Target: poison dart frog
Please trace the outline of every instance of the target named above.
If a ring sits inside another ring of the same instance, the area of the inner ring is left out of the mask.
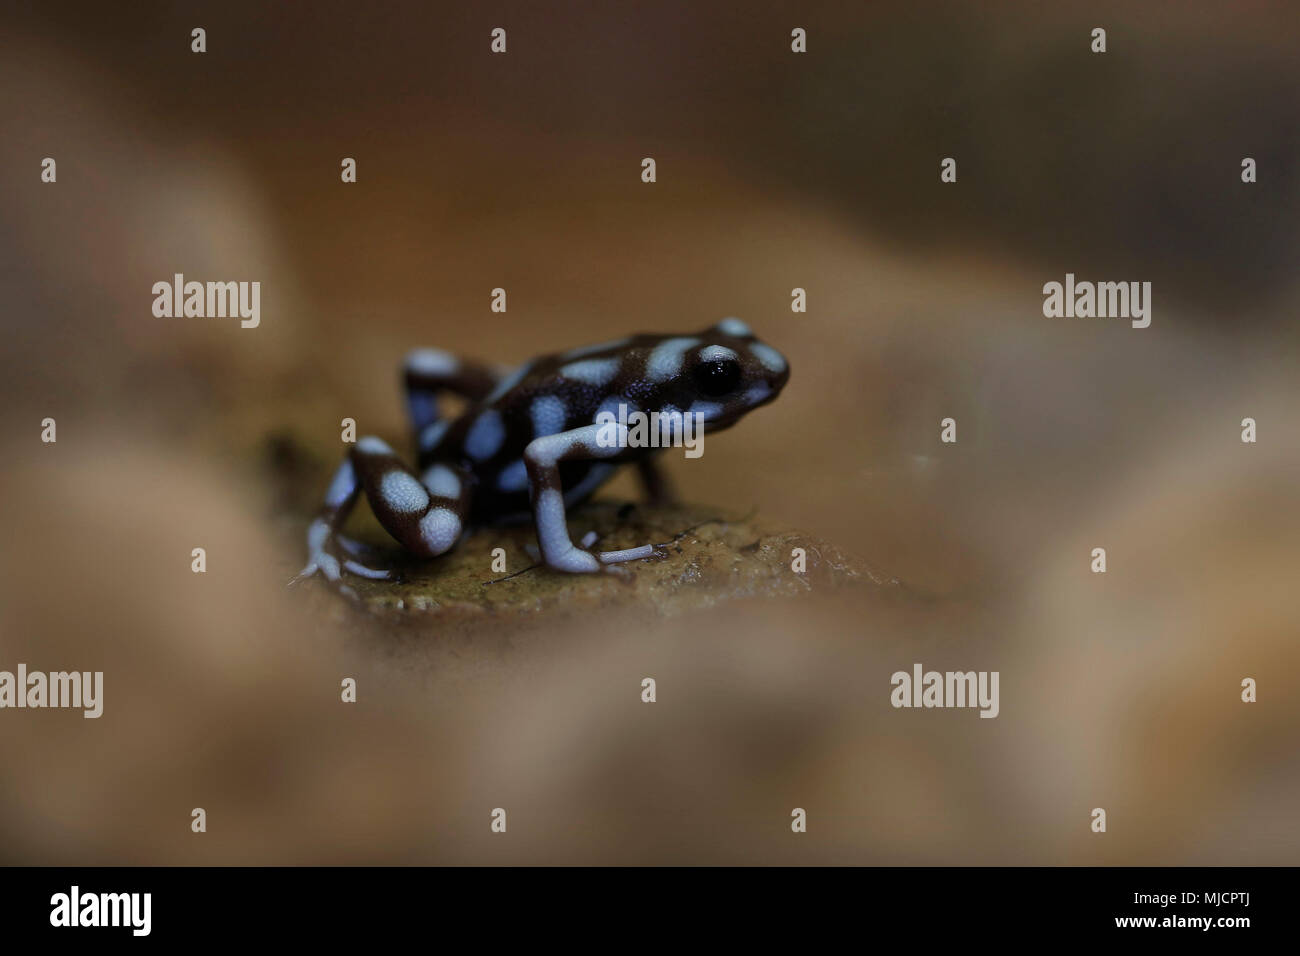
[[[409,416],[418,452],[418,470],[408,467],[384,441],[369,435],[352,445],[329,485],[323,505],[307,530],[308,563],[296,580],[319,574],[336,583],[346,574],[390,580],[396,573],[361,564],[366,548],[340,531],[362,492],[383,528],[415,557],[430,558],[449,551],[471,527],[533,519],[542,561],[556,571],[580,573],[657,554],[655,544],[618,551],[589,551],[594,534],[575,545],[568,532],[566,510],[586,499],[623,464],[636,464],[650,500],[664,501],[668,489],[654,459],[662,447],[635,447],[623,422],[631,412],[682,420],[687,412],[706,433],[726,429],[752,410],[774,400],[789,378],[789,364],[777,350],[759,341],[742,320],[728,317],[700,333],[675,335],[642,334],[533,359],[506,374],[435,349],[416,349],[406,357],[403,374]],[[466,399],[465,410],[453,420],[440,415],[438,397],[444,391]]]

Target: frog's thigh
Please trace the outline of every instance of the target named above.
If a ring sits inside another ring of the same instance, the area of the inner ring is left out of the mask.
[[[462,469],[439,463],[431,464],[422,475],[417,475],[380,439],[369,436],[358,441],[351,451],[351,459],[358,479],[374,514],[386,531],[412,553],[422,557],[431,557],[448,551],[459,540],[465,525],[471,496],[470,485]]]

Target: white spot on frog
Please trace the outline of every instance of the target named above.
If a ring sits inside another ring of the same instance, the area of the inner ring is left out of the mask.
[[[435,497],[455,499],[459,497],[461,490],[461,483],[459,477],[453,469],[443,464],[434,464],[427,469],[423,476],[423,483]]]
[[[680,374],[685,352],[699,344],[700,340],[694,337],[679,337],[669,339],[656,346],[647,358],[646,367],[646,375],[649,381],[657,383],[669,380]]]
[[[465,452],[476,461],[483,461],[493,456],[499,451],[505,440],[505,429],[499,412],[494,409],[488,409],[480,414],[467,433],[465,441]]]
[[[607,384],[617,375],[622,363],[621,359],[614,357],[609,358],[587,359],[570,363],[560,368],[560,374],[566,378],[586,384],[597,386],[603,386]]]
[[[785,370],[787,366],[786,359],[778,352],[769,346],[762,343],[755,343],[749,347],[753,355],[771,372],[779,373]]]
[[[556,434],[564,430],[566,415],[566,407],[563,401],[559,397],[552,395],[544,395],[535,399],[530,408],[530,415],[534,428],[534,437],[542,437]]]
[[[438,554],[448,551],[455,543],[461,534],[461,523],[456,513],[446,508],[434,508],[428,512],[420,522],[420,534],[432,552]]]
[[[384,474],[381,480],[380,492],[384,502],[391,510],[404,514],[413,514],[423,512],[428,506],[430,502],[429,496],[423,485],[412,476],[404,471],[393,470]]]
[[[457,358],[449,353],[435,349],[417,349],[408,354],[407,361],[407,368],[415,373],[433,376],[445,376],[454,374],[459,368],[459,362]]]

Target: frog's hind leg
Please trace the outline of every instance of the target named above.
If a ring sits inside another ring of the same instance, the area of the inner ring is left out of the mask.
[[[325,500],[317,514],[308,527],[307,536],[308,563],[290,584],[319,573],[332,582],[339,581],[346,558],[340,558],[335,547],[337,533],[354,507],[360,488],[352,461],[349,455],[343,461],[336,472],[326,493]]]
[[[459,540],[468,514],[472,491],[467,477],[460,468],[438,463],[432,464],[418,477],[382,440],[368,435],[356,443],[336,474],[320,513],[308,529],[309,564],[298,577],[307,577],[317,572],[336,582],[344,572],[375,579],[390,579],[395,576],[391,570],[367,567],[346,553],[358,554],[359,546],[338,533],[362,492],[379,522],[407,551],[419,557],[434,557],[450,549]]]
[[[353,450],[352,458],[368,501],[381,525],[409,552],[419,557],[434,557],[451,549],[460,538],[467,522],[471,492],[468,477],[461,468],[441,463],[430,464],[420,476],[403,463],[396,454],[378,439],[362,439]]]
[[[499,371],[475,362],[458,358],[450,353],[435,349],[423,348],[408,352],[403,367],[403,378],[409,418],[419,452],[423,455],[436,447],[446,429],[447,422],[440,414],[438,399],[439,393],[446,392],[474,401],[481,401],[495,389],[502,377]]]

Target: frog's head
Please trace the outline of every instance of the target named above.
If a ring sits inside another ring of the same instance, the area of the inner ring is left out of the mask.
[[[789,378],[789,363],[776,349],[759,341],[744,322],[736,318],[726,318],[697,335],[702,344],[685,353],[684,377],[695,398],[691,409],[703,415],[710,429],[717,429],[732,424],[746,413],[775,399]]]

